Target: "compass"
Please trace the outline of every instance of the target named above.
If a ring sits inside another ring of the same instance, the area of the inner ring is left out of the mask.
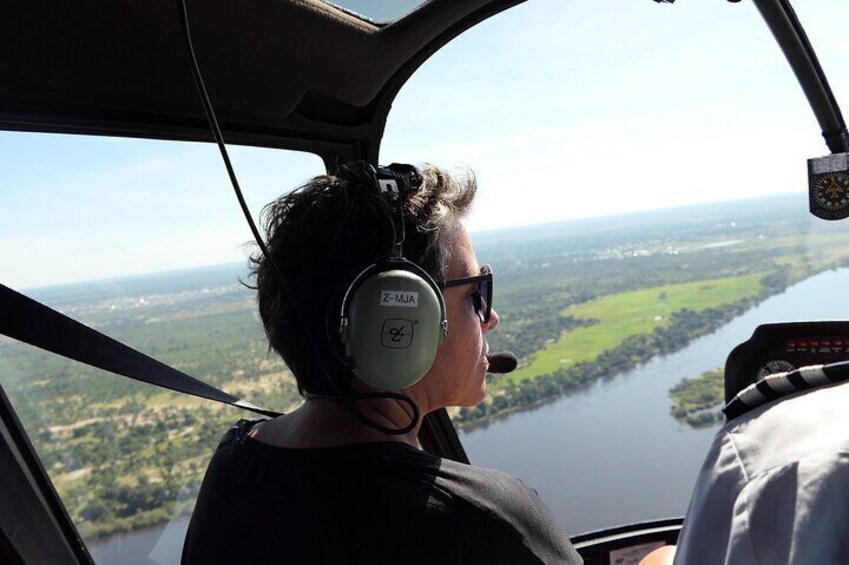
[[[846,217],[849,210],[849,173],[841,172],[836,173],[828,173],[815,176],[812,192],[812,202],[818,209],[831,214],[839,214],[844,211],[842,217]]]
[[[820,218],[830,220],[836,220],[849,217],[849,169],[846,153],[813,160],[809,164],[809,192],[811,213]]]
[[[784,372],[792,371],[796,369],[794,365],[787,361],[782,359],[776,359],[765,362],[760,368],[757,373],[757,379],[759,380],[769,375]]]

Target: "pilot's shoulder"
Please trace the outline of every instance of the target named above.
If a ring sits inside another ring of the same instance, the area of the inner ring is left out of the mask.
[[[735,454],[748,477],[754,477],[774,467],[793,463],[823,453],[839,453],[849,451],[849,382],[821,384],[802,391],[786,394],[763,404],[730,421],[720,430],[716,441],[731,444]]]

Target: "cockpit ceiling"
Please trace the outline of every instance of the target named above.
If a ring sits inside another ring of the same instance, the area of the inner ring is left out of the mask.
[[[203,0],[187,0],[197,58],[228,142],[279,147],[379,139],[392,99],[411,73],[431,54],[464,29],[523,0],[431,0],[388,25],[373,24],[321,0]],[[9,130],[46,131],[204,140],[210,137],[191,74],[176,0],[59,2],[32,0],[7,4],[0,26],[0,128]],[[355,3],[343,0],[352,10]]]
[[[398,19],[406,15],[416,8],[426,3],[428,0],[397,0],[387,1],[363,0],[323,0],[328,4],[339,7],[344,10],[370,21],[378,23],[387,23]]]

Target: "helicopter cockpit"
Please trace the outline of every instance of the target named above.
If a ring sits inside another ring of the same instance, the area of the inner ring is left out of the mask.
[[[558,0],[244,1],[52,4],[43,0],[8,5],[0,25],[0,144],[4,153],[0,196],[0,561],[11,563],[176,563],[204,471],[221,434],[248,409],[263,414],[289,411],[302,401],[286,364],[269,353],[246,280],[246,255],[254,250],[191,72],[194,56],[253,219],[280,193],[346,162],[434,162],[477,176],[481,195],[467,224],[481,262],[494,265],[501,326],[490,338],[491,349],[515,352],[517,370],[489,376],[487,399],[477,407],[442,410],[426,415],[419,440],[424,449],[442,457],[507,471],[538,490],[587,563],[634,563],[656,547],[675,543],[707,444],[724,419],[719,407],[767,375],[849,359],[849,311],[849,231],[838,220],[849,216],[849,136],[834,93],[849,93],[849,77],[839,73],[849,49],[844,27],[849,7],[838,1],[792,6],[788,0],[564,3]]]

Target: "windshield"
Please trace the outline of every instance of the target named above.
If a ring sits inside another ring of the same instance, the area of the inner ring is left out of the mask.
[[[293,409],[301,400],[291,375],[280,358],[269,354],[251,290],[247,257],[255,248],[214,145],[70,136],[1,133],[0,146],[5,157],[0,192],[0,282],[158,360],[252,402],[281,411]],[[123,563],[146,556],[158,563],[176,563],[199,486],[215,446],[228,427],[249,413],[136,382],[3,338],[0,342],[0,379],[67,510],[98,563]],[[321,170],[321,160],[313,155],[233,147],[231,153],[253,216],[258,219],[262,206]]]
[[[808,215],[806,159],[828,153],[808,104],[780,50],[753,4],[720,2],[636,2],[570,3],[538,1],[518,6],[467,32],[434,56],[405,85],[390,114],[380,159],[385,162],[425,159],[443,166],[470,167],[481,186],[469,224],[479,261],[493,265],[500,329],[488,334],[491,350],[511,349],[521,360],[515,373],[490,378],[486,402],[472,409],[451,411],[472,463],[504,470],[534,487],[570,534],[684,514],[708,443],[721,422],[722,370],[728,352],[763,322],[847,317],[849,302],[839,298],[849,283],[849,230],[845,224],[820,221]],[[842,72],[849,44],[838,20],[849,13],[849,5],[832,2],[800,5],[799,14],[839,100],[849,93],[849,76]]]
[[[367,0],[325,0],[326,3],[336,6],[363,19],[378,23],[385,23],[390,22],[402,17],[418,7],[426,3],[426,0],[395,0],[392,2],[375,2]]]
[[[472,463],[504,470],[533,486],[570,534],[683,514],[708,443],[721,421],[722,369],[727,353],[763,322],[849,317],[849,227],[813,219],[807,212],[806,159],[827,153],[810,109],[783,56],[752,4],[722,2],[569,2],[538,0],[515,7],[464,33],[425,63],[403,88],[387,121],[380,162],[427,162],[474,171],[481,189],[468,223],[479,263],[493,265],[500,328],[489,335],[491,350],[512,350],[521,360],[516,372],[491,378],[481,406],[449,410]],[[269,409],[288,411],[300,402],[292,376],[279,358],[268,352],[249,284],[247,257],[254,249],[214,146],[202,144],[0,132],[0,281],[168,364]],[[158,563],[176,563],[200,481],[219,437],[246,413],[123,379],[3,338],[0,342],[0,379],[64,503],[98,563],[121,563],[142,556]],[[316,155],[232,147],[234,163],[255,219],[265,203],[324,170]],[[834,1],[797,7],[839,101],[849,96],[847,3]]]

